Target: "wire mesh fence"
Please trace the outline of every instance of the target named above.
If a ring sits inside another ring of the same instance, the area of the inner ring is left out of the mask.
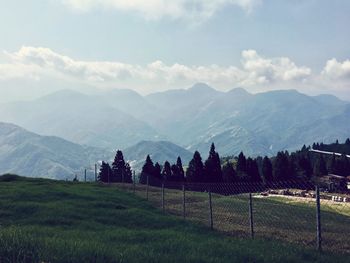
[[[317,187],[308,181],[298,181],[263,183],[226,183],[210,184],[196,183],[162,182],[152,186],[145,184],[116,184],[118,188],[123,189],[148,200],[155,206],[167,213],[181,217],[185,219],[205,224],[216,230],[239,237],[253,237],[278,240],[315,248],[343,253],[350,253],[350,236],[348,232],[350,225],[350,193],[331,193],[324,191],[316,191]],[[319,201],[319,209],[317,209],[317,201]]]

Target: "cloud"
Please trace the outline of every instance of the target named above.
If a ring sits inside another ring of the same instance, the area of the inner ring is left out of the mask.
[[[329,60],[328,60],[322,72],[323,75],[331,79],[336,79],[340,78],[345,79],[350,79],[350,60],[346,60],[343,62],[339,62],[334,58]]]
[[[86,12],[97,8],[108,9],[113,9],[126,12],[135,12],[150,20],[157,20],[165,17],[169,17],[173,19],[185,19],[189,20],[202,21],[211,17],[219,10],[228,5],[241,7],[245,12],[249,13],[260,4],[261,4],[262,0],[171,0],[173,1],[165,0],[59,0],[65,5],[74,10]]]
[[[16,52],[11,53],[7,52],[5,53],[12,63],[5,67],[12,67],[13,75],[7,77],[16,77],[27,74],[32,75],[58,74],[62,77],[69,78],[79,81],[99,85],[118,85],[142,87],[148,86],[169,88],[190,85],[196,82],[205,82],[214,86],[221,87],[233,87],[237,86],[246,87],[284,83],[288,82],[293,83],[304,80],[311,75],[311,70],[304,66],[299,67],[288,58],[266,58],[261,56],[254,50],[246,50],[242,52],[242,67],[230,66],[225,67],[216,65],[200,66],[190,66],[177,63],[172,65],[168,65],[161,61],[156,61],[144,66],[117,62],[103,61],[80,61],[55,52],[48,48],[34,47],[23,47]]]
[[[283,81],[300,80],[308,77],[311,73],[311,69],[305,66],[299,67],[295,65],[296,64],[287,57],[275,58],[265,58],[261,56],[254,50],[244,50],[242,53],[242,64],[244,68],[248,75],[245,82],[250,85],[259,84],[269,83],[279,81]]]

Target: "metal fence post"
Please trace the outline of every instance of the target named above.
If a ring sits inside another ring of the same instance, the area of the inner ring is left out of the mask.
[[[162,209],[164,213],[165,209],[165,196],[164,193],[165,195],[164,190],[164,183],[162,183]]]
[[[249,193],[249,215],[250,227],[251,237],[254,238],[254,228],[253,213],[253,208],[252,195],[253,194]]]
[[[212,199],[211,192],[209,189],[208,193],[209,209],[209,224],[211,229],[213,229],[213,223],[212,208]]]
[[[185,220],[186,216],[186,205],[185,190],[185,184],[182,185],[183,199],[183,217]]]
[[[316,213],[317,231],[317,248],[320,252],[322,249],[322,244],[321,227],[321,217],[320,200],[320,195],[319,188],[320,187],[316,186]]]
[[[146,182],[147,180],[146,185],[146,200],[148,200],[148,194],[149,188],[148,190],[149,186],[149,177],[147,174],[147,177]]]
[[[135,175],[135,171],[133,171],[133,192],[135,195],[136,189],[135,190],[136,187]]]

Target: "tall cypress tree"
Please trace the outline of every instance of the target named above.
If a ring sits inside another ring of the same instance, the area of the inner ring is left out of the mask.
[[[328,173],[325,160],[324,159],[322,155],[319,155],[317,159],[314,166],[313,170],[313,174],[316,176],[320,176],[327,175]]]
[[[182,182],[185,180],[184,171],[181,158],[180,157],[179,155],[177,159],[176,166],[178,167],[179,175],[179,181],[183,181]]]
[[[233,163],[227,162],[223,165],[222,171],[223,177],[223,181],[227,183],[237,182],[236,172],[232,164]]]
[[[111,168],[109,164],[103,161],[102,160],[102,164],[101,164],[99,173],[98,177],[98,181],[103,182],[107,182],[105,183],[111,182],[112,169]]]
[[[188,168],[186,172],[186,180],[189,182],[203,182],[204,176],[204,168],[200,154],[198,151],[195,151],[193,158],[189,163]]]
[[[112,164],[112,176],[111,181],[114,182],[122,182],[124,178],[126,172],[126,168],[124,158],[122,152],[123,151],[118,150],[114,159],[114,161]]]
[[[274,180],[276,180],[281,181],[290,179],[289,176],[289,162],[287,154],[283,152],[278,152],[276,157],[275,158],[273,165],[274,176]]]
[[[258,166],[256,161],[249,157],[248,158],[246,163],[247,167],[247,171],[248,179],[250,182],[260,182],[261,180],[260,174],[259,173]]]
[[[237,174],[241,181],[242,180],[247,180],[247,166],[246,162],[247,162],[246,158],[243,152],[240,152],[237,162],[236,169]]]
[[[204,168],[205,178],[206,176],[205,181],[210,182],[221,182],[223,181],[222,177],[222,173],[220,159],[219,155],[215,150],[215,146],[212,142],[208,158],[205,162]]]
[[[150,177],[154,174],[154,167],[153,162],[150,157],[151,156],[147,155],[145,163],[142,168],[141,174],[140,177],[140,183],[142,184],[146,184],[147,182],[147,177],[148,177],[150,181]]]
[[[162,172],[162,176],[164,180],[168,181],[172,181],[172,175],[170,163],[167,161],[165,161]]]
[[[132,183],[133,181],[132,175],[132,171],[130,166],[129,163],[126,163],[125,165],[124,180],[125,183]]]
[[[262,171],[263,177],[266,182],[270,182],[273,181],[273,169],[271,160],[266,156],[265,156],[263,160],[262,167]]]

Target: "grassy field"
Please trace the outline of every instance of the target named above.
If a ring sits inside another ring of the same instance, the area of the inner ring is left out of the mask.
[[[115,188],[96,184],[63,182],[7,176],[0,178],[0,262],[331,262],[350,262],[350,257],[340,254],[318,253],[313,250],[280,242],[262,240],[258,238],[254,240],[228,236],[218,232],[212,231],[203,225],[182,220],[176,217],[167,215],[155,208],[147,201],[130,193],[124,192]]]
[[[315,199],[283,197],[264,197],[257,194],[253,196],[253,211],[255,236],[266,239],[279,240],[286,242],[293,243],[312,248],[316,248],[316,212]],[[216,194],[212,194],[213,227],[217,230],[236,237],[248,238],[251,234],[250,230],[249,211],[249,194],[244,194],[229,196],[224,196]],[[350,236],[348,231],[350,224],[350,203],[336,203],[329,200],[321,200],[322,241],[323,249],[329,251],[335,251],[350,254]],[[200,222],[209,226],[208,197],[207,193],[186,191],[186,218],[196,222]],[[169,189],[165,189],[165,209],[168,213],[180,216],[183,214],[183,194],[181,190]],[[149,187],[149,201],[155,206],[161,208],[161,188]],[[136,192],[137,195],[144,197],[146,192],[145,186],[137,185]],[[123,185],[121,184],[116,186],[124,189],[130,191],[134,189],[129,185]]]

